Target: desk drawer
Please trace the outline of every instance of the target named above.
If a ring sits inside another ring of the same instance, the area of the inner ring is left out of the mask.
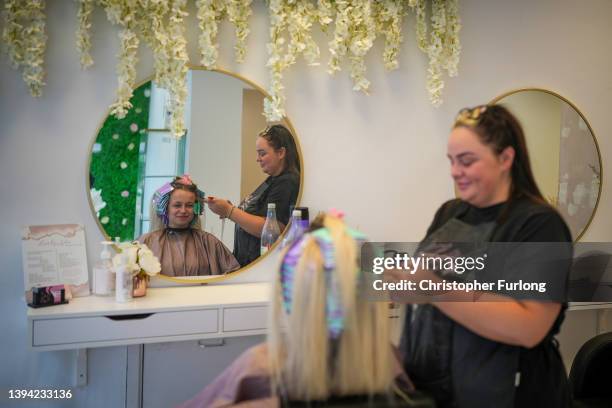
[[[268,310],[268,306],[257,306],[253,307],[225,308],[223,312],[223,331],[226,332],[253,330],[261,330],[267,328]]]
[[[214,309],[204,310],[152,313],[154,314],[83,317],[56,319],[42,319],[33,321],[33,345],[37,346],[115,340],[207,333],[213,333],[218,331],[218,310]]]

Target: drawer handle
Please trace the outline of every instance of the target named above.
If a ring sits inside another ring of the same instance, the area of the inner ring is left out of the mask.
[[[143,313],[141,314],[120,315],[116,315],[106,316],[105,317],[115,321],[130,320],[138,320],[145,319],[152,315],[154,313]]]

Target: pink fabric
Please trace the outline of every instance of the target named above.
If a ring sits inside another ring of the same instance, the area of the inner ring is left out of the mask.
[[[219,376],[192,399],[178,406],[177,408],[221,408],[225,407],[246,408],[262,408],[279,407],[279,401],[277,397],[270,396],[270,380],[269,376],[270,370],[268,360],[268,353],[266,344],[262,343],[247,350],[222,372]],[[414,386],[404,372],[398,358],[395,358],[393,367],[396,379],[396,384],[405,391],[410,392],[414,390]],[[398,357],[396,349],[394,355]]]
[[[247,407],[252,408],[279,407],[278,398],[270,397],[269,376],[269,368],[266,344],[261,344],[251,348],[246,351],[220,374],[217,378],[193,398],[176,408],[196,408]],[[262,386],[253,386],[257,384]]]

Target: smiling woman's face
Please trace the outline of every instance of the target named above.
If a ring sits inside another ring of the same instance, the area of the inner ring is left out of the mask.
[[[454,181],[456,189],[461,199],[477,207],[485,207],[503,202],[508,199],[511,184],[510,171],[514,155],[514,151],[509,147],[498,155],[488,146],[481,142],[476,132],[467,127],[460,126],[453,129],[449,137],[447,155],[450,161],[451,169],[451,175]]]
[[[194,216],[194,208],[196,196],[195,193],[180,189],[175,189],[172,193],[168,205],[168,219],[169,221],[168,226],[172,228],[185,228],[189,226]]]

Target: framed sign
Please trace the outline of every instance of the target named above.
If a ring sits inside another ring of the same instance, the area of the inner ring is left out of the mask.
[[[89,295],[88,274],[84,228],[81,224],[63,224],[59,225],[26,226],[22,229],[22,255],[25,289],[27,293],[34,287],[50,286],[63,284],[68,286],[73,296],[84,296]]]

